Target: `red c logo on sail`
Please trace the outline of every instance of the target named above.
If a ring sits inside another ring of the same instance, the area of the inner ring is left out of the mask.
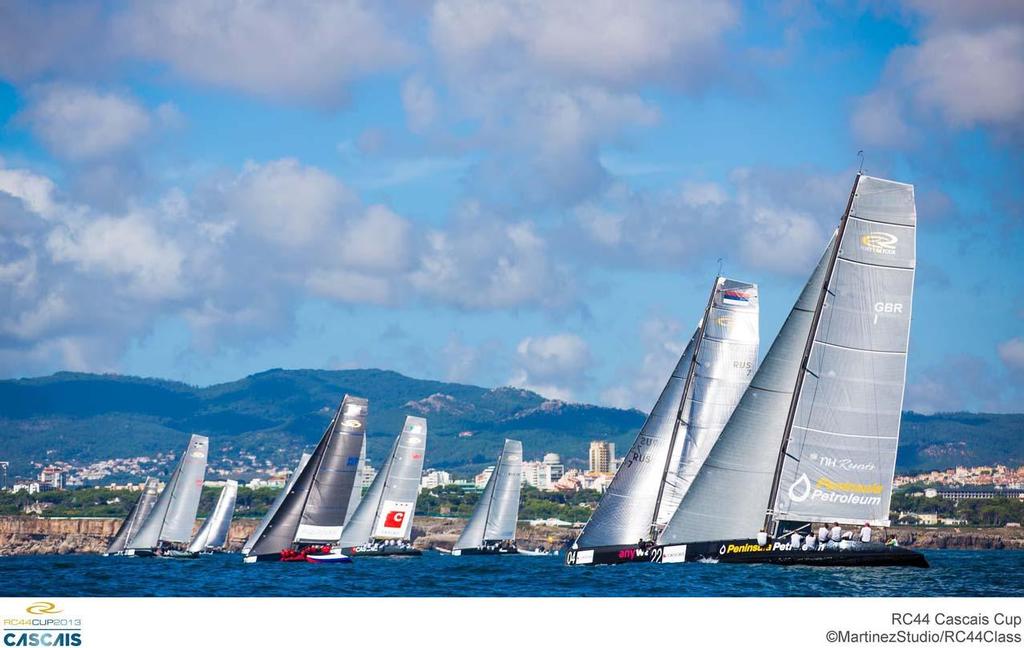
[[[394,528],[399,529],[402,527],[406,513],[403,511],[390,511],[386,516],[383,525],[386,528]]]

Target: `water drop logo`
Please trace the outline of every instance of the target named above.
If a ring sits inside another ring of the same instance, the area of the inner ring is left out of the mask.
[[[809,480],[806,474],[802,473],[800,478],[795,481],[790,487],[788,492],[790,500],[797,503],[805,501],[810,494],[811,486]]]
[[[46,614],[56,614],[62,612],[62,610],[57,608],[53,602],[43,601],[37,601],[26,607],[26,611],[31,614],[37,615]]]

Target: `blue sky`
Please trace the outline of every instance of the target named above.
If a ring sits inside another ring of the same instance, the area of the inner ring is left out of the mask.
[[[784,3],[768,5],[717,0],[613,2],[227,2],[196,0],[176,3],[11,2],[0,13],[0,375],[21,378],[63,369],[128,373],[210,384],[273,367],[386,367],[417,377],[532,388],[550,397],[645,409],[651,405],[699,315],[720,257],[727,275],[761,284],[762,348],[767,348],[840,215],[864,149],[865,172],[915,184],[919,218],[918,267],[906,406],[918,410],[1019,411],[1024,389],[1024,182],[1021,150],[1024,104],[1024,10],[1018,2]]]

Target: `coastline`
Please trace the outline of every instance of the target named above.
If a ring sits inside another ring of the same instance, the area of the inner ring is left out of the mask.
[[[27,516],[0,516],[0,556],[21,555],[58,555],[80,553],[102,553],[122,521],[117,518],[46,518]],[[946,527],[892,527],[901,545],[918,549],[1024,550],[1024,528]],[[450,548],[465,526],[466,519],[419,516],[413,521],[412,542],[418,549]],[[573,537],[577,530],[562,527],[532,526],[521,522],[518,531],[519,545],[525,548],[544,546],[559,548]],[[260,520],[253,518],[241,518],[233,521],[229,533],[228,550],[238,551]]]

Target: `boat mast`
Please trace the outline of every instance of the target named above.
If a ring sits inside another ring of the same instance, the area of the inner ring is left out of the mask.
[[[715,278],[702,319],[699,325],[699,333],[693,348],[682,395],[669,444],[668,453],[666,458],[649,532],[652,540],[657,536],[657,521],[673,456],[673,450],[677,440],[679,428],[682,421],[687,400],[692,387],[692,382],[698,363],[698,354],[706,332],[706,327],[713,303],[715,293],[722,278],[720,274]]]
[[[858,171],[849,197],[847,206],[838,226],[835,242],[821,287],[803,352],[785,425],[767,505],[763,529],[771,535],[771,527],[774,523],[774,512],[775,501],[780,482],[785,459],[788,454],[787,449],[794,421],[805,374],[808,370],[807,366],[820,320],[823,307],[840,250],[841,244],[858,186],[862,174]]]

